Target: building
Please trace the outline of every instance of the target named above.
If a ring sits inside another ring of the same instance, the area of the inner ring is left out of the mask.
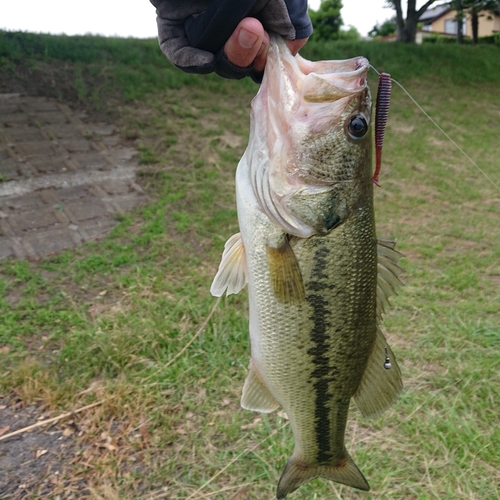
[[[446,5],[442,5],[428,10],[420,17],[419,22],[423,25],[421,29],[426,33],[430,33],[442,35],[457,35],[457,21],[456,19],[457,11]],[[500,15],[497,13],[494,14],[488,11],[483,11],[479,14],[478,37],[489,36],[500,32]],[[470,13],[464,10],[464,17],[463,21],[464,25],[463,34],[468,37],[472,37],[472,26]]]

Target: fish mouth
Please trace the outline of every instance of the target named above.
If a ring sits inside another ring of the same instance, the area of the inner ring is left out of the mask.
[[[369,69],[369,63],[367,59],[361,56],[346,60],[312,62],[306,60],[299,55],[295,57],[299,69],[302,74],[297,79],[297,87],[301,91],[303,99],[307,102],[330,103],[346,97],[353,97],[363,92],[367,86],[367,73]]]
[[[308,61],[299,55],[293,56],[282,38],[273,34],[271,40],[264,76],[259,97],[265,109],[275,111],[268,114],[275,117],[274,122],[281,122],[282,136],[292,123],[309,123],[312,131],[320,132],[334,125],[341,117],[345,109],[353,99],[360,98],[364,100],[363,94],[368,92],[367,75],[370,66],[368,60],[361,56],[345,60],[329,61]]]
[[[250,142],[255,148],[254,154],[248,156],[252,188],[259,207],[277,227],[285,229],[288,234],[303,238],[307,238],[316,232],[315,226],[303,221],[287,207],[287,200],[303,188],[309,193],[328,196],[334,185],[348,184],[355,180],[342,175],[340,180],[331,175],[318,175],[313,165],[315,156],[310,154],[316,139],[321,143],[322,135],[328,133],[330,137],[344,137],[344,116],[347,107],[362,111],[367,110],[365,121],[369,122],[370,99],[367,82],[368,60],[361,56],[346,60],[311,62],[299,56],[293,56],[282,38],[277,35],[272,35],[263,81],[259,91],[252,103],[252,123],[258,123],[259,127],[253,127]]]

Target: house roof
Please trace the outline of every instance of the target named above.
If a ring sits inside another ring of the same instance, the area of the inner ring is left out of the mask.
[[[431,9],[426,10],[419,19],[419,22],[422,22],[426,24],[430,24],[434,21],[442,16],[451,10],[450,5],[441,5]]]

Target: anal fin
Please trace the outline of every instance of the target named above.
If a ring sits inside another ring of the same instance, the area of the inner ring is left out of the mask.
[[[399,394],[403,388],[403,384],[400,369],[390,348],[387,344],[386,339],[381,331],[377,326],[377,337],[365,371],[360,384],[354,396],[355,401],[363,416],[368,417],[375,417],[384,411],[395,402]]]
[[[269,413],[277,409],[280,405],[272,395],[258,373],[252,362],[251,362],[247,376],[244,384],[241,401],[241,406],[245,409],[262,413]]]

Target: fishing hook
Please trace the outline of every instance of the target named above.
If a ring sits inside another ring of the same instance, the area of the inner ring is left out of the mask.
[[[388,352],[388,350],[386,346],[385,349],[385,358],[384,367],[387,371],[388,370],[392,368],[392,364],[389,357]]]

